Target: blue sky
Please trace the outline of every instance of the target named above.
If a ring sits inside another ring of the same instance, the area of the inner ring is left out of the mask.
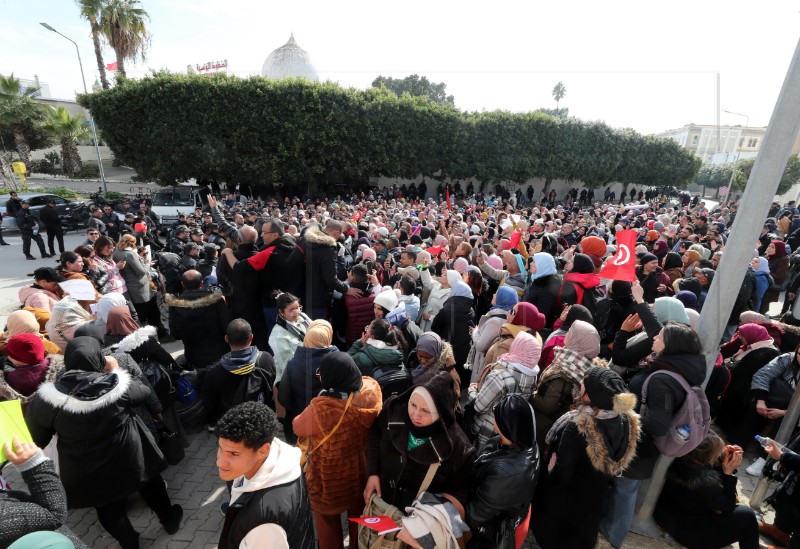
[[[717,73],[720,77],[721,108],[749,115],[751,126],[766,126],[799,36],[800,8],[796,2],[776,0],[758,4],[736,0],[675,1],[668,3],[614,0],[605,1],[565,0],[558,2],[425,2],[414,0],[398,3],[357,1],[333,2],[299,0],[281,3],[250,0],[143,0],[151,18],[152,43],[146,62],[129,65],[129,76],[140,77],[157,68],[183,72],[190,65],[228,58],[231,73],[241,76],[258,74],[268,53],[285,43],[292,31],[299,44],[309,52],[322,78],[364,89],[379,74],[402,77],[414,72],[446,83],[458,106],[464,110],[501,109],[520,111],[555,106],[550,92],[557,81],[563,81],[568,92],[561,104],[575,116],[650,133],[677,127],[690,122],[714,124],[717,116]],[[98,73],[88,28],[73,0],[0,0],[4,23],[0,38],[0,73],[31,79],[35,73],[50,86],[53,97],[70,98],[82,88],[74,48],[70,43],[38,25],[43,20],[79,43],[89,87]],[[745,118],[722,113],[722,124],[745,124]],[[106,63],[114,60],[113,51],[105,48]]]

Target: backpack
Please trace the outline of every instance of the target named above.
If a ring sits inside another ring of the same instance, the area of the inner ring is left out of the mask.
[[[664,435],[653,437],[654,444],[661,454],[670,457],[682,457],[697,447],[706,437],[710,428],[711,421],[709,404],[703,389],[698,386],[690,387],[682,375],[666,370],[660,370],[648,376],[642,387],[642,401],[640,414],[645,416],[647,407],[647,390],[649,383],[653,376],[660,374],[668,375],[680,383],[681,387],[686,391],[686,397],[680,408],[674,413],[670,427]],[[688,438],[683,438],[679,433],[679,429],[689,426]]]
[[[605,292],[603,287],[599,286],[588,288],[577,282],[572,282],[582,287],[584,291],[581,304],[589,310],[593,317],[593,324],[598,327],[599,332],[598,315],[602,312],[599,310],[603,308],[604,322],[608,322],[609,313],[610,309],[610,305],[607,301]]]
[[[596,301],[594,305],[595,309],[593,312],[593,324],[596,328],[600,336],[601,342],[612,341],[617,330],[611,321],[611,304],[608,296],[605,296]]]
[[[241,381],[239,386],[232,396],[230,403],[224,403],[225,408],[229,409],[239,404],[246,402],[260,402],[266,404],[272,403],[272,392],[269,381],[266,377],[264,371],[257,367],[261,356],[260,350],[255,359],[255,366],[252,371]]]

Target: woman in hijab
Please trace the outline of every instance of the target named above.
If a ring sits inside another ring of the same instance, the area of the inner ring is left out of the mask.
[[[421,300],[421,315],[420,328],[423,332],[431,330],[432,323],[450,294],[451,289],[447,273],[450,272],[446,269],[444,261],[436,264],[433,275],[431,271],[432,267],[420,270],[420,278],[422,282],[423,290],[423,294]],[[434,277],[437,269],[440,274]],[[457,272],[454,274],[459,277]],[[456,279],[451,277],[452,281]],[[427,298],[425,295],[427,291]]]
[[[756,372],[775,358],[780,354],[773,339],[764,327],[753,323],[748,323],[740,326],[731,338],[730,345],[738,344],[738,349],[728,360],[728,366],[731,372],[731,380],[717,411],[716,423],[727,430],[738,425],[749,406],[752,377]]]
[[[549,335],[544,344],[539,364],[542,371],[546,369],[553,360],[555,348],[564,346],[564,339],[569,329],[575,321],[580,320],[593,324],[593,318],[591,312],[585,307],[581,305],[574,305],[568,306],[563,309],[559,318],[560,326]]]
[[[44,448],[57,433],[60,474],[71,508],[95,507],[101,524],[125,549],[139,548],[139,533],[133,528],[126,514],[128,496],[137,490],[157,516],[168,533],[173,534],[179,529],[183,511],[179,505],[172,505],[160,472],[167,466],[147,429],[138,422],[131,409],[146,402],[149,390],[120,368],[114,359],[103,355],[101,346],[93,337],[77,337],[67,344],[64,360],[66,372],[54,382],[46,383],[39,388],[26,413],[26,420],[35,444]]]
[[[122,306],[128,306],[128,302],[122,294],[116,292],[112,292],[103,296],[98,302],[95,322],[104,326],[107,320],[109,311],[115,307]]]
[[[11,313],[8,317],[6,323],[6,331],[0,334],[0,354],[7,355],[5,348],[8,340],[15,335],[22,334],[35,334],[41,339],[45,349],[46,354],[62,354],[61,348],[51,341],[43,336],[40,331],[40,325],[35,316],[32,312],[25,310],[18,310]]]
[[[539,312],[535,305],[525,302],[520,302],[512,308],[508,315],[507,322],[501,326],[498,336],[494,341],[486,355],[484,363],[484,368],[488,365],[493,364],[501,354],[508,353],[513,339],[521,332],[527,332],[534,336],[541,345],[542,341],[539,331],[545,328],[545,315]]]
[[[600,279],[598,275],[594,273],[594,265],[591,260],[587,255],[578,253],[569,261],[565,267],[565,273],[564,278],[559,296],[559,302],[562,306],[580,304],[584,304],[589,298],[586,292],[591,292],[600,285]]]
[[[757,257],[752,260],[751,265],[755,273],[756,281],[756,288],[755,297],[752,309],[757,312],[761,310],[761,307],[764,296],[768,290],[772,285],[773,281],[770,275],[770,269],[768,260],[764,257]]]
[[[63,351],[74,335],[75,330],[82,325],[90,321],[93,317],[76,300],[69,297],[65,297],[56,304],[51,312],[50,319],[45,326],[49,339],[59,347]]]
[[[451,285],[450,297],[446,300],[441,310],[436,316],[431,326],[431,331],[435,332],[444,340],[450,342],[453,347],[457,370],[461,379],[461,387],[469,385],[470,372],[464,368],[470,346],[470,330],[475,324],[474,312],[472,308],[473,296],[471,289],[461,280],[460,275],[453,271],[447,271],[455,273],[457,279]]]
[[[472,382],[475,382],[483,367],[486,353],[495,339],[499,334],[500,327],[506,322],[508,314],[518,302],[517,292],[509,286],[500,286],[494,296],[492,302],[492,307],[487,314],[481,317],[477,327],[472,330],[471,337],[474,348],[472,366]]]
[[[555,348],[554,360],[542,374],[535,394],[531,401],[536,414],[537,432],[540,447],[544,448],[545,436],[556,420],[569,410],[573,403],[580,395],[580,388],[585,373],[594,365],[600,351],[600,337],[595,327],[587,322],[579,320],[573,322],[564,339],[564,347]],[[597,364],[605,366],[605,361],[597,359]]]
[[[308,438],[309,456],[305,473],[311,507],[314,513],[320,549],[344,549],[340,514],[346,512],[349,518],[361,517],[363,507],[363,487],[366,483],[366,445],[368,433],[381,408],[382,398],[380,387],[374,379],[362,375],[352,358],[346,353],[336,351],[327,355],[320,361],[319,378],[323,389],[304,411],[293,420],[294,433],[300,438]],[[358,539],[357,523],[349,522],[350,540]]]
[[[663,259],[663,272],[669,278],[671,286],[676,281],[684,277],[684,273],[683,268],[684,264],[680,254],[673,252],[668,252]]]
[[[425,332],[418,338],[416,349],[409,354],[408,368],[411,373],[413,383],[417,384],[441,371],[449,372],[459,383],[460,389],[460,379],[455,369],[455,361],[450,343],[443,341],[435,332]]]
[[[288,441],[295,442],[296,438],[292,429],[292,421],[308,406],[311,401],[323,389],[317,373],[322,359],[338,349],[332,345],[333,328],[326,320],[314,320],[310,324],[304,338],[303,345],[297,348],[294,355],[287,364],[279,386],[278,397],[280,404],[286,408],[286,414],[284,429]]]
[[[581,375],[577,408],[561,416],[546,435],[543,463],[547,465],[541,476],[533,504],[533,514],[536,518],[531,525],[538,544],[544,549],[569,547],[590,549],[596,545],[603,501],[610,482],[626,470],[634,458],[640,431],[639,418],[633,410],[637,398],[628,392],[621,376],[606,368],[591,367]],[[537,430],[542,428],[537,416]],[[573,520],[580,515],[581,521]]]
[[[508,394],[494,408],[493,436],[478,454],[473,467],[471,495],[466,511],[467,521],[473,533],[469,548],[503,547],[514,545],[514,525],[523,522],[526,518],[535,489],[539,465],[539,455],[536,444],[536,425],[533,411],[526,398],[518,394]],[[512,527],[502,528],[506,520]]]
[[[526,398],[530,397],[535,387],[539,370],[538,363],[541,351],[541,344],[529,333],[521,332],[514,338],[509,352],[500,356],[485,376],[469,387],[469,397],[468,402],[472,404],[475,413],[474,424],[467,429],[475,435],[473,440],[479,452],[493,434],[495,418],[493,408],[507,394],[519,394]]]
[[[531,281],[523,293],[522,301],[530,303],[536,306],[537,310],[548,318],[548,325],[552,325],[557,313],[554,306],[560,291],[562,281],[560,275],[558,275],[553,255],[544,252],[540,252],[533,255],[533,260],[529,266]]]
[[[109,311],[105,325],[105,335],[104,342],[106,346],[110,346],[119,343],[122,339],[138,330],[139,326],[133,319],[127,306],[118,306],[113,308]]]
[[[790,278],[789,273],[789,259],[787,255],[785,242],[778,240],[773,240],[766,248],[765,255],[768,261],[770,275],[772,276],[773,284],[764,294],[759,312],[766,314],[770,304],[777,301],[782,291],[788,283]]]
[[[24,408],[29,403],[38,387],[46,381],[53,381],[63,368],[63,358],[60,354],[47,356],[43,342],[38,333],[19,333],[8,339],[6,349],[8,357],[4,368],[0,370],[0,401],[19,400]]]

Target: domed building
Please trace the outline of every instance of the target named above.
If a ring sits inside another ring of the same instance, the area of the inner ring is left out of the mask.
[[[297,44],[292,34],[287,43],[271,52],[265,61],[262,68],[261,75],[273,79],[279,79],[287,77],[301,77],[311,81],[319,81],[318,74],[310,58],[309,54]]]

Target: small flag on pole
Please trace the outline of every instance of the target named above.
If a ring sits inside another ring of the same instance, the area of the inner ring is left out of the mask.
[[[118,63],[116,62],[111,63],[107,64],[107,70],[112,71],[117,71],[118,69]]]
[[[605,265],[599,273],[600,278],[632,282],[636,282],[636,260],[635,249],[637,232],[633,230],[624,230],[616,233],[617,251],[615,255],[607,261]]]
[[[445,189],[445,198],[448,209],[452,209],[449,186],[448,184]]]

